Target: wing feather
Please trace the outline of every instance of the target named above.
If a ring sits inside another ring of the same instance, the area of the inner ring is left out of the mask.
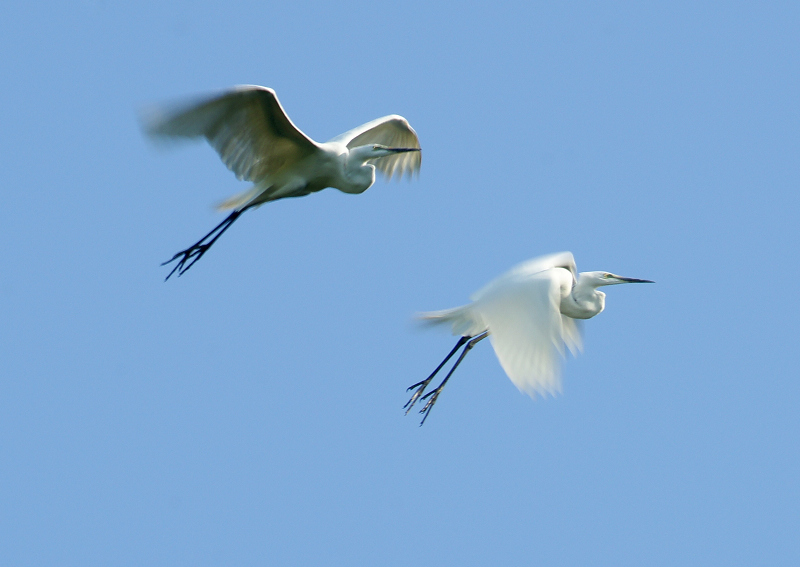
[[[559,307],[561,296],[559,276],[568,277],[562,270],[551,269],[526,277],[510,277],[471,305],[488,326],[493,347],[501,365],[513,383],[522,391],[533,397],[537,394],[555,394],[561,391],[560,360],[564,348],[565,340],[562,316]]]
[[[526,275],[532,275],[553,268],[563,268],[567,270],[572,274],[573,280],[573,285],[577,280],[577,270],[574,258],[571,252],[561,252],[530,259],[515,266],[505,273],[490,282],[485,286],[470,296],[473,301],[476,300],[496,286],[503,285],[504,281],[510,278],[515,278]]]
[[[319,146],[294,125],[286,114],[272,89],[258,86],[241,86],[213,98],[176,109],[158,109],[151,111],[145,120],[148,133],[153,136],[186,137],[205,137],[218,153],[226,166],[236,174],[237,178],[257,183],[278,171],[285,165],[293,164],[317,151]]]

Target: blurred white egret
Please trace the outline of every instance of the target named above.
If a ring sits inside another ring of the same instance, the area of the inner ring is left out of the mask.
[[[602,271],[578,273],[572,253],[563,252],[528,260],[499,277],[471,296],[472,303],[451,309],[420,314],[421,318],[433,323],[447,323],[452,325],[453,334],[462,335],[454,348],[428,378],[408,388],[417,390],[405,406],[409,412],[419,398],[428,400],[420,411],[424,416],[420,425],[425,421],[447,381],[469,351],[477,342],[489,336],[500,364],[516,387],[531,396],[558,393],[561,388],[558,357],[564,357],[565,347],[575,355],[581,348],[581,338],[577,320],[591,318],[604,310],[605,294],[597,289],[602,286],[626,283],[653,283],[652,281],[624,277]],[[436,389],[423,396],[424,391],[432,379],[463,345],[463,351],[446,377]]]
[[[352,194],[362,193],[374,183],[376,167],[390,179],[395,173],[401,178],[405,172],[411,175],[419,170],[421,159],[418,137],[405,118],[397,115],[385,116],[362,125],[323,143],[314,142],[294,125],[284,111],[272,89],[259,86],[239,86],[216,97],[176,109],[151,109],[145,119],[145,128],[149,135],[190,138],[205,137],[218,153],[225,164],[240,179],[254,183],[253,187],[221,203],[218,208],[232,210],[231,214],[203,238],[162,265],[179,260],[166,279],[177,271],[180,276],[199,259],[245,210],[277,199],[302,196],[330,187]]]

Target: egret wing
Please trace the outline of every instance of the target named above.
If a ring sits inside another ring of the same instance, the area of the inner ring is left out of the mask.
[[[212,99],[171,110],[153,110],[145,120],[148,133],[153,136],[188,137],[205,137],[218,153],[226,166],[236,174],[237,178],[253,182],[261,181],[285,166],[294,164],[317,151],[320,147],[295,126],[286,114],[272,89],[258,86],[241,86]]]
[[[398,115],[389,115],[369,122],[333,138],[330,142],[345,144],[349,149],[370,144],[380,144],[388,147],[407,148],[420,148],[418,136],[406,119]],[[406,173],[411,175],[419,171],[421,163],[421,152],[405,152],[370,160],[381,173],[391,179],[396,173],[400,179]]]
[[[537,394],[555,394],[561,391],[560,370],[560,359],[564,352],[564,344],[571,348],[575,345],[577,327],[571,326],[565,329],[564,319],[559,310],[563,280],[570,276],[561,269],[550,269],[533,275],[508,277],[492,289],[483,294],[471,307],[485,323],[489,331],[492,344],[501,365],[513,383],[522,391],[533,397]]]
[[[577,282],[577,269],[573,254],[566,251],[542,256],[520,263],[507,273],[505,277],[522,277],[543,272],[555,268],[562,268],[570,273],[571,281],[567,289],[571,289]],[[561,314],[562,324],[562,333],[563,343],[574,356],[582,350],[582,344],[581,325],[579,321]],[[559,343],[559,350],[563,353],[563,349]]]
[[[577,356],[583,349],[582,338],[582,322],[562,314],[561,316],[562,324],[562,335],[565,346],[567,347],[573,356]]]
[[[504,285],[504,282],[528,275],[532,275],[553,268],[564,268],[572,274],[573,284],[577,281],[577,269],[572,252],[559,252],[534,258],[521,263],[515,266],[507,272],[498,277],[476,292],[471,295],[470,299],[475,301],[495,287]]]

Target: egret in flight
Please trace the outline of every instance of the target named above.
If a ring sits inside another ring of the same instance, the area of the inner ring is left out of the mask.
[[[303,196],[330,187],[352,194],[362,193],[374,183],[376,168],[388,178],[417,173],[421,162],[420,146],[417,135],[404,117],[391,115],[376,119],[344,133],[324,143],[315,142],[295,126],[286,114],[272,89],[259,86],[239,86],[210,99],[178,108],[151,110],[145,118],[145,128],[148,134],[155,137],[205,138],[218,153],[225,164],[238,178],[254,184],[251,188],[226,200],[217,207],[221,210],[232,210],[228,217],[205,236],[190,247],[177,253],[162,266],[177,261],[167,278],[177,271],[180,276],[202,257],[220,236],[247,210],[278,199]]]
[[[451,309],[420,314],[422,319],[435,324],[444,323],[451,325],[453,334],[460,335],[457,344],[437,368],[424,380],[409,387],[416,390],[405,406],[407,414],[419,399],[428,400],[420,411],[424,416],[420,425],[424,423],[448,380],[469,351],[480,341],[488,336],[501,365],[517,388],[532,397],[560,392],[559,358],[564,356],[566,348],[575,356],[581,348],[581,337],[577,320],[588,319],[602,312],[605,306],[605,295],[598,287],[627,283],[654,283],[649,280],[629,278],[602,271],[578,273],[572,253],[563,252],[532,259],[519,265],[491,282],[472,296],[472,303]],[[427,394],[425,390],[434,377],[454,354],[464,347],[455,364],[438,387]]]

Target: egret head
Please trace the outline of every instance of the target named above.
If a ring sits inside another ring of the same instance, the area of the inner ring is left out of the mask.
[[[594,272],[584,272],[580,274],[581,279],[586,281],[595,287],[627,283],[655,283],[654,281],[648,280],[624,277],[607,272],[599,271]]]

